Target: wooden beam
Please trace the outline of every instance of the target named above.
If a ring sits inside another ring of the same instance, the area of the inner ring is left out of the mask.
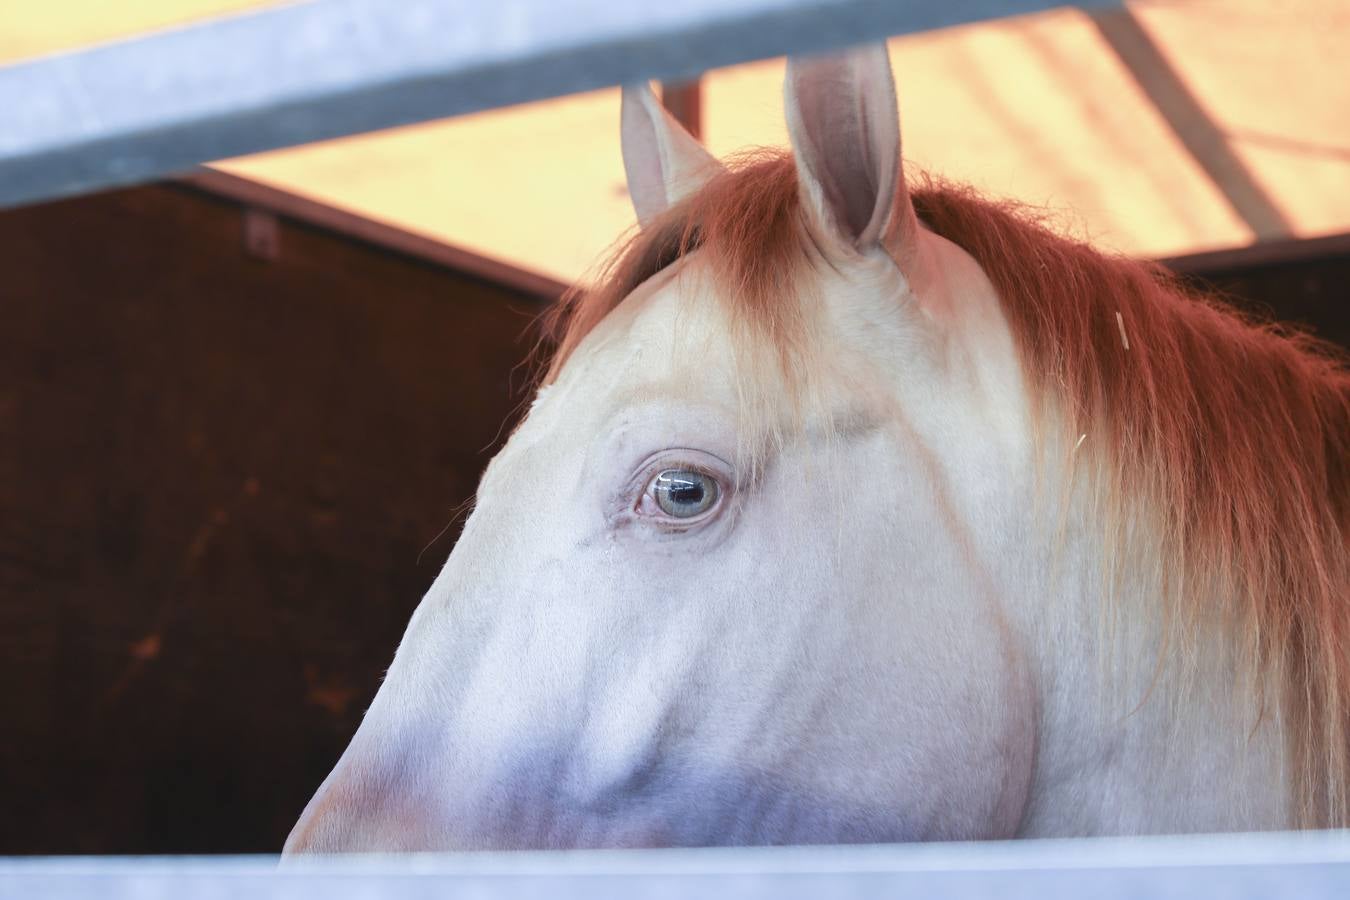
[[[693,137],[702,139],[702,119],[701,114],[702,102],[701,79],[695,78],[687,81],[665,82],[661,84],[661,99],[663,104],[676,120],[680,122]]]
[[[562,295],[569,286],[548,276],[324,204],[280,189],[208,167],[201,167],[171,181],[195,190],[232,200],[248,207],[309,225],[413,258],[441,265],[544,302],[552,302]]]
[[[1156,259],[1159,263],[1176,272],[1186,274],[1206,274],[1216,271],[1227,271],[1264,266],[1297,264],[1337,258],[1350,259],[1350,232],[1318,237],[1285,240]],[[1350,314],[1350,306],[1345,311]]]

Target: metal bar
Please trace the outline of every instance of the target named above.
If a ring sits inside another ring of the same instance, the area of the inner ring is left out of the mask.
[[[1343,900],[1350,880],[1350,834],[1344,832],[853,847],[748,848],[647,851],[576,851],[561,853],[502,853],[391,857],[320,857],[277,868],[275,857],[233,858],[90,858],[0,859],[0,900],[52,897],[114,900],[155,897],[280,898],[343,900],[371,897],[494,897],[604,900],[640,896],[751,898],[864,897],[901,896],[952,898],[1012,897],[1056,900],[1234,896],[1297,900]]]
[[[683,0],[677,4],[593,0],[310,0],[0,69],[0,207],[161,177],[203,162],[644,79],[688,79],[707,69],[790,52],[818,51],[891,35],[1061,6],[1054,0]],[[1119,0],[1091,0],[1088,5],[1113,5]]]
[[[1232,149],[1225,135],[1209,117],[1182,77],[1129,10],[1123,8],[1099,11],[1090,16],[1102,36],[1190,154],[1212,181],[1228,204],[1262,241],[1285,238],[1293,234],[1292,224]]]
[[[702,99],[701,80],[697,78],[688,81],[668,82],[661,84],[661,102],[675,119],[695,138],[702,139]]]

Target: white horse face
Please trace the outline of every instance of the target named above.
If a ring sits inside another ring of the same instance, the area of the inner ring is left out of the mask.
[[[879,241],[811,266],[806,290],[821,302],[821,345],[843,363],[815,376],[809,404],[745,404],[743,357],[731,343],[726,300],[695,254],[648,282],[607,317],[581,345],[483,476],[475,510],[440,576],[415,614],[385,682],[352,744],[293,832],[287,849],[316,851],[888,841],[1009,835],[1017,826],[1030,776],[1032,718],[1024,668],[1003,617],[997,574],[979,549],[987,531],[1003,527],[1028,440],[1019,417],[1005,412],[1020,387],[1006,336],[992,329],[993,355],[935,329],[944,296],[990,289],[956,249],[916,230],[908,257],[925,260],[926,275],[907,278]],[[692,151],[651,105],[625,111],[625,149],[634,181],[632,118],[639,118],[657,155]],[[680,167],[646,160],[663,181],[634,188],[640,212],[679,197],[681,178],[701,167],[688,158]],[[991,369],[950,371],[979,353]],[[974,305],[999,318],[992,294]],[[818,172],[803,172],[804,191],[820,184]]]

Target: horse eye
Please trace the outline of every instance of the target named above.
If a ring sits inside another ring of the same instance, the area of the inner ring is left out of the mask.
[[[699,471],[679,469],[669,469],[659,473],[652,483],[652,493],[656,503],[663,512],[671,517],[685,519],[697,516],[711,508],[719,496],[718,482],[712,477]]]

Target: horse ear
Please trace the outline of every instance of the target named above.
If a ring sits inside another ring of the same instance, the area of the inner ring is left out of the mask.
[[[623,88],[621,108],[621,141],[623,158],[629,192],[640,223],[644,224],[699,188],[721,168],[716,159],[667,112],[647,84]]]
[[[788,60],[785,88],[786,117],[798,173],[799,187],[811,230],[826,244],[860,251],[911,237],[915,220],[901,171],[900,133],[894,82],[885,44],[877,44],[831,55]]]

